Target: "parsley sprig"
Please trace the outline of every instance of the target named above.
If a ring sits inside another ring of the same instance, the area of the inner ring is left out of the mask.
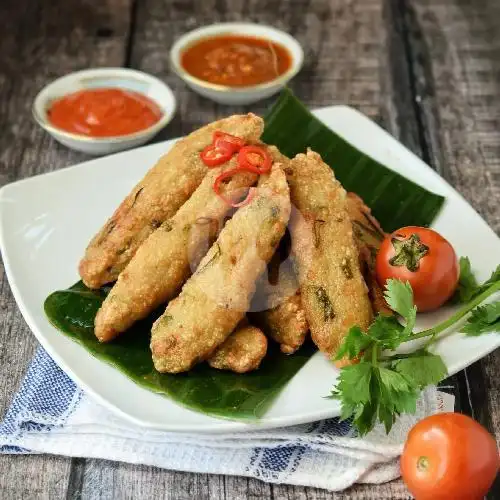
[[[429,385],[436,384],[447,376],[447,368],[441,357],[429,350],[440,334],[471,313],[461,331],[467,335],[476,336],[495,331],[500,331],[500,301],[482,305],[485,300],[500,289],[500,264],[485,283],[478,284],[472,272],[469,258],[460,258],[461,275],[454,302],[466,303],[448,319],[429,329],[414,334],[417,309],[413,300],[413,292],[410,285],[394,279],[388,280],[385,293],[386,300],[391,309],[404,319],[402,325],[395,316],[378,314],[366,332],[355,326],[351,328],[335,356],[335,360],[347,359],[360,361],[341,368],[338,382],[330,397],[341,400],[341,419],[352,418],[354,425],[362,436],[370,431],[377,421],[383,423],[388,433],[397,418],[401,413],[415,413],[416,403],[422,389]],[[393,352],[406,343],[424,339],[401,352]]]

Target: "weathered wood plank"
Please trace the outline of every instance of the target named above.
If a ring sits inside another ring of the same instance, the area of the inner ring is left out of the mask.
[[[413,0],[408,3],[407,18],[413,42],[415,78],[418,102],[435,166],[446,179],[457,188],[499,235],[500,233],[500,209],[498,203],[500,192],[500,138],[498,134],[500,122],[500,74],[497,63],[500,55],[500,36],[496,27],[496,21],[500,15],[500,5],[493,0],[470,2],[463,0]],[[470,414],[500,438],[500,412],[499,353],[495,352],[459,374],[462,405],[460,410]],[[498,498],[500,494],[500,483],[498,479],[487,498]],[[469,409],[463,406],[465,399],[469,404]]]
[[[129,20],[130,0],[108,0],[100,2],[60,1],[5,0],[0,3],[0,18],[4,20],[0,42],[0,154],[0,186],[17,179],[56,169],[83,160],[85,156],[74,153],[57,144],[31,120],[31,104],[36,93],[48,82],[71,71],[91,66],[120,65],[124,62]],[[64,498],[71,476],[71,460],[63,457],[33,456],[0,456],[0,498]],[[3,266],[0,260],[0,413],[4,412],[15,392],[33,354],[36,343],[20,314],[9,289]]]
[[[500,225],[498,212],[486,202],[499,194],[499,143],[492,133],[498,126],[498,81],[493,64],[499,54],[493,22],[498,8],[493,1],[482,1],[473,6],[464,0],[413,2],[414,11],[391,1],[388,25],[397,21],[386,45],[380,0],[343,0],[331,5],[318,1],[292,0],[212,1],[138,2],[133,36],[127,45],[129,2],[116,0],[78,5],[72,2],[37,5],[9,0],[0,6],[0,14],[7,11],[17,31],[8,31],[0,40],[0,124],[6,133],[0,139],[0,185],[20,177],[70,164],[84,157],[59,146],[33,126],[28,116],[33,93],[51,78],[83,66],[126,63],[162,77],[178,91],[179,115],[157,140],[180,135],[215,117],[244,109],[216,105],[190,92],[168,69],[168,49],[174,39],[188,29],[210,22],[249,19],[282,27],[299,38],[306,49],[306,65],[291,87],[311,106],[339,103],[350,103],[371,116],[376,116],[381,105],[383,124],[404,143],[446,175],[486,215],[497,230]],[[243,478],[188,474],[98,460],[75,460],[70,470],[68,459],[44,457],[0,457],[0,489],[8,498],[61,497],[70,481],[69,498],[147,498],[158,496],[173,498],[253,498],[260,497],[324,499],[329,498],[409,498],[401,481],[379,486],[359,486],[339,495],[315,489],[274,486]],[[1,360],[4,367],[18,363],[13,376],[0,371],[0,387],[9,391],[0,403],[5,408],[32,352],[33,343],[11,297],[0,267],[0,328],[2,332]],[[484,363],[473,367],[467,380],[477,418],[499,431],[498,373],[492,356]],[[481,195],[477,175],[487,178],[487,196]],[[16,477],[34,477],[19,491],[12,487],[20,484]],[[273,99],[250,108],[260,113]],[[404,33],[407,25],[419,28],[420,33]],[[474,387],[481,374],[483,391]],[[465,116],[461,115],[464,104],[468,107]],[[473,168],[478,160],[480,174]]]
[[[168,50],[174,40],[187,31],[201,25],[219,21],[235,21],[248,20],[273,25],[291,33],[302,43],[306,53],[306,63],[301,73],[294,80],[290,86],[310,107],[348,103],[374,118],[379,114],[381,53],[385,48],[385,32],[382,15],[382,0],[344,0],[328,3],[317,0],[271,0],[231,1],[227,0],[189,1],[167,3],[157,0],[147,0],[138,4],[130,66],[155,74],[169,84],[176,94],[179,106],[177,116],[157,140],[183,135],[197,127],[218,117],[248,109],[262,114],[274,98],[246,107],[229,107],[216,104],[191,92],[179,78],[170,71],[168,60]],[[274,497],[279,498],[321,499],[332,498],[408,498],[401,485],[385,485],[379,492],[371,487],[356,487],[346,497],[315,489],[271,485],[246,478],[191,474],[161,470],[151,467],[126,465],[88,459],[85,466],[82,496],[86,498],[109,498],[109,491],[113,491],[119,498],[121,493],[129,491],[132,498],[148,498],[174,491],[176,499],[192,498],[212,498],[237,499]]]

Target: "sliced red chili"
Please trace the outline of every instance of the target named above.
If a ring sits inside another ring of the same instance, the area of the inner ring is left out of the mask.
[[[242,172],[240,168],[233,168],[235,169],[228,170],[222,173],[215,179],[214,183],[213,188],[216,194],[227,204],[231,206],[236,208],[244,206],[250,202],[254,195],[254,188],[250,188],[245,199],[239,202],[236,202],[230,198],[226,197],[221,191],[221,183],[225,180],[231,177],[236,173]]]
[[[266,150],[258,146],[243,146],[238,153],[238,160],[239,168],[259,174],[264,174],[270,171],[272,164],[272,159]]]
[[[209,167],[214,167],[222,164],[228,161],[232,157],[233,153],[231,149],[227,147],[223,144],[217,146],[210,144],[204,148],[200,154],[202,161]]]
[[[213,135],[213,144],[216,146],[222,145],[228,149],[231,149],[232,153],[236,153],[245,145],[245,141],[242,139],[233,135],[220,131],[215,131]]]

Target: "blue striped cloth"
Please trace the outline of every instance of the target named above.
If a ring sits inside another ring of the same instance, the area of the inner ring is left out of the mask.
[[[381,482],[393,479],[399,475],[398,459],[407,433],[416,420],[434,412],[452,409],[453,401],[433,388],[428,390],[419,402],[417,415],[400,419],[389,436],[379,427],[363,439],[357,438],[348,423],[333,419],[280,429],[222,435],[191,435],[151,430],[135,426],[94,402],[61,370],[43,349],[39,348],[0,426],[0,449],[3,454],[47,453],[71,456],[100,458],[152,465],[169,469],[205,473],[238,475],[257,478],[269,482],[319,487],[334,490],[346,488],[356,482]]]

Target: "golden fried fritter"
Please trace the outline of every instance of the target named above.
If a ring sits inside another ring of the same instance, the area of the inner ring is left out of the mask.
[[[279,268],[276,284],[270,283],[272,276],[265,276],[264,280],[259,281],[255,295],[259,296],[260,300],[256,312],[249,313],[250,320],[260,328],[271,338],[280,344],[281,351],[287,354],[295,352],[303,343],[309,329],[301,301],[298,282],[290,261],[285,261]]]
[[[261,330],[253,326],[249,325],[242,327],[237,327],[235,331],[218,347],[214,353],[208,360],[208,364],[213,368],[232,371],[238,373],[245,373],[257,369],[267,353],[267,341],[266,337]]]
[[[303,305],[313,340],[320,350],[331,356],[336,352],[342,340],[352,325],[359,325],[363,330],[369,326],[372,315],[372,311],[365,283],[360,270],[357,247],[353,237],[352,226],[347,210],[346,192],[335,178],[331,169],[325,164],[317,153],[310,150],[305,154],[299,154],[291,161],[286,170],[292,203],[300,212],[301,216],[295,216],[291,226],[293,251],[297,262],[299,281]]]
[[[195,131],[175,144],[157,163],[133,189],[98,233],[91,241],[79,266],[79,272],[85,284],[91,288],[97,288],[102,285],[116,280],[119,274],[126,266],[144,240],[167,219],[171,217],[191,195],[201,182],[207,171],[207,167],[202,161],[199,154],[202,149],[212,142],[213,132],[219,130],[238,136],[251,143],[258,140],[263,130],[263,120],[250,113],[246,115],[235,115],[212,123]]]
[[[369,291],[369,296],[374,313],[382,313],[388,315],[392,315],[393,313],[386,303],[383,290],[378,283],[375,273],[375,261],[377,252],[382,242],[386,235],[378,222],[373,216],[370,209],[356,193],[347,193],[347,208],[353,227],[353,231],[359,252],[360,266]]]
[[[249,314],[251,320],[263,330],[267,336],[280,344],[281,351],[288,354],[295,352],[303,343],[309,329],[301,301],[299,287],[295,272],[290,261],[278,266],[277,279],[275,283],[271,283],[274,269],[269,270],[270,276],[266,279],[260,280],[257,286],[256,296],[260,300],[254,312]],[[284,155],[274,146],[268,146],[268,150],[274,161],[280,163],[285,171],[291,159]],[[275,260],[274,256],[268,267],[272,267]]]
[[[155,309],[175,296],[195,266],[196,252],[205,253],[213,242],[224,217],[232,208],[215,193],[213,187],[215,179],[224,171],[235,168],[237,160],[234,158],[222,167],[211,169],[193,194],[171,219],[167,220],[140,246],[135,255],[121,274],[95,317],[95,334],[102,341],[108,341],[127,329],[136,321],[145,317]],[[231,177],[228,183],[221,185],[221,192],[230,198],[232,194],[241,194],[257,180],[257,175],[243,171]]]
[[[249,203],[237,211],[221,232],[217,240],[203,259],[194,274],[185,284],[179,296],[169,303],[165,312],[153,325],[151,343],[154,365],[158,371],[175,373],[189,370],[197,362],[207,359],[230,334],[248,310],[258,277],[264,270],[285,231],[290,211],[289,189],[280,166],[275,164],[269,176],[262,178]]]

